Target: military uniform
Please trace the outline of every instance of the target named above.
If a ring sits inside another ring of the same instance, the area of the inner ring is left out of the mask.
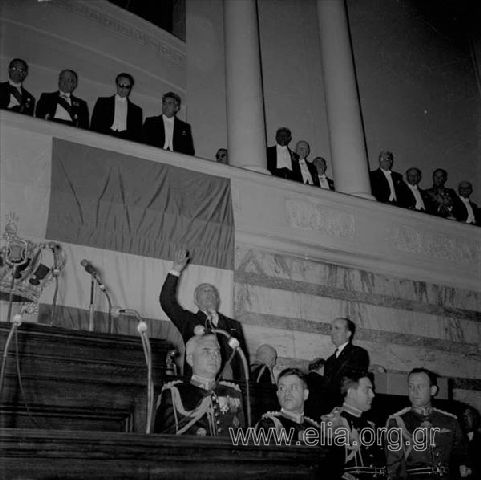
[[[209,381],[193,375],[190,382],[178,380],[164,385],[158,403],[154,427],[154,432],[181,435],[219,436],[229,436],[229,427],[235,428],[244,427],[244,420],[241,391],[236,384],[225,381]]]
[[[270,411],[264,414],[256,426],[256,431],[263,429],[267,436],[269,429],[275,429],[277,436],[275,439],[271,435],[270,440],[274,443],[276,443],[276,438],[283,442],[289,439],[290,441],[290,445],[301,445],[305,444],[304,433],[307,428],[313,428],[319,431],[319,424],[310,418],[300,414],[296,414],[281,410],[283,411]],[[280,437],[281,432],[285,432],[285,437]]]
[[[386,442],[386,451],[388,479],[441,479],[445,480],[458,478],[459,465],[465,464],[467,452],[464,438],[455,415],[432,407],[408,407],[388,417],[387,428],[398,428],[402,435],[399,446],[394,441],[391,446]]]
[[[326,431],[327,437],[326,442],[336,445],[342,444],[342,447],[344,456],[344,465],[339,477],[344,480],[385,479],[386,475],[384,456],[381,446],[378,445],[375,424],[364,417],[363,412],[345,403],[343,406],[334,408],[330,414],[322,417],[323,422],[327,425]],[[361,433],[364,429],[369,430],[369,434],[365,434]],[[334,441],[337,437],[338,442]],[[338,438],[342,435],[342,439]]]

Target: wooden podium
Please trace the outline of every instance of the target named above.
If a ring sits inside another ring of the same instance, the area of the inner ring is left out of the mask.
[[[0,395],[0,480],[28,480],[78,479],[99,480],[138,479],[143,480],[166,479],[292,479],[321,478],[329,478],[328,450],[315,447],[236,446],[228,439],[144,434],[146,413],[146,366],[140,338],[69,330],[35,324],[22,324],[9,348],[5,380]],[[173,347],[161,339],[151,339],[153,359],[153,375],[158,390],[165,375],[166,356]],[[0,324],[0,350],[2,354],[11,324]],[[18,381],[17,360],[22,383]]]

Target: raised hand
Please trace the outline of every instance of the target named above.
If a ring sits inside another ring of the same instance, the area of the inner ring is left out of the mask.
[[[190,259],[189,255],[187,250],[183,249],[180,249],[175,252],[173,266],[172,264],[172,269],[179,273],[180,274],[186,267]]]

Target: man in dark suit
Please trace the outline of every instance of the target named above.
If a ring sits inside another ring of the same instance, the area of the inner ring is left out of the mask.
[[[419,188],[419,184],[422,178],[422,173],[420,169],[416,167],[411,167],[406,172],[406,187],[401,189],[400,190],[398,201],[399,206],[405,208],[422,212],[426,212],[426,195],[423,189]]]
[[[78,84],[78,76],[76,72],[69,69],[60,71],[58,82],[58,90],[50,93],[42,93],[37,105],[36,112],[36,117],[84,129],[88,129],[89,125],[89,112],[87,104],[84,100],[74,96],[73,93]]]
[[[133,103],[129,98],[134,84],[134,79],[129,73],[121,73],[115,78],[117,93],[110,97],[99,97],[94,107],[90,126],[91,130],[125,139],[136,141],[141,141],[142,121],[142,109]]]
[[[179,304],[177,298],[177,290],[179,279],[189,260],[189,256],[185,250],[178,251],[171,270],[168,274],[162,288],[160,296],[160,303],[164,311],[180,333],[185,342],[195,334],[204,331],[221,330],[227,333],[229,337],[235,338],[247,357],[247,350],[241,324],[236,320],[229,318],[218,312],[219,303],[220,301],[218,291],[213,285],[204,283],[197,286],[194,293],[195,303],[199,309],[196,313],[182,308]],[[239,380],[244,378],[243,366],[238,354],[234,355],[230,364],[225,364],[233,352],[231,339],[220,333],[216,333],[220,346],[222,358],[222,366],[221,375],[225,378],[232,378]],[[190,374],[190,368],[186,364],[184,374]]]
[[[453,213],[456,219],[456,220],[469,224],[481,226],[481,213],[476,203],[472,202],[469,198],[473,192],[473,188],[471,183],[467,181],[461,181],[458,186],[458,195],[455,199],[453,207]]]
[[[0,108],[28,115],[33,116],[35,103],[35,98],[22,86],[28,74],[28,65],[23,59],[15,58],[9,62],[9,81],[0,83]]]
[[[316,170],[316,177],[317,183],[314,183],[319,187],[323,189],[327,189],[333,191],[335,190],[334,184],[333,180],[326,175],[327,164],[326,160],[322,157],[318,157],[320,156],[314,158],[313,162],[312,162]]]
[[[173,92],[168,92],[162,96],[162,115],[147,118],[143,127],[143,139],[145,143],[167,150],[182,153],[189,155],[195,155],[193,140],[190,125],[178,119],[176,115],[180,108],[181,104],[181,100],[179,96]]]
[[[302,176],[297,156],[288,146],[292,139],[291,131],[285,127],[280,127],[276,133],[276,145],[267,148],[267,169],[272,175],[296,181],[303,183]]]
[[[328,400],[326,408],[330,409],[342,403],[342,397],[340,391],[340,386],[342,378],[358,372],[367,372],[369,365],[369,356],[367,351],[363,348],[352,344],[353,338],[356,330],[356,326],[354,322],[347,318],[336,318],[331,325],[331,340],[336,348],[335,352],[326,360],[324,372],[326,387],[328,394]]]
[[[314,165],[308,159],[310,152],[310,146],[308,142],[303,140],[299,140],[296,145],[296,150],[295,152],[297,160],[299,163],[300,171],[301,175],[297,180],[304,184],[310,184],[308,185],[318,186],[318,178],[317,171]]]
[[[400,173],[391,170],[393,165],[393,153],[389,151],[381,151],[379,155],[379,168],[370,172],[370,177],[372,192],[377,201],[384,203],[389,203],[395,205],[399,204],[398,203],[399,196],[402,195],[401,190],[406,187]]]

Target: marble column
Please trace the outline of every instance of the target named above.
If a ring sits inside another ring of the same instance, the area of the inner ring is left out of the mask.
[[[317,6],[320,36],[321,54],[327,111],[330,144],[335,185],[337,191],[372,199],[369,178],[369,170],[364,140],[364,136],[359,99],[356,86],[356,80],[344,0],[317,0]]]
[[[228,149],[229,165],[246,168],[268,174],[266,167],[266,148],[262,82],[261,76],[257,12],[255,0],[224,0],[224,23],[226,71],[227,119]]]

